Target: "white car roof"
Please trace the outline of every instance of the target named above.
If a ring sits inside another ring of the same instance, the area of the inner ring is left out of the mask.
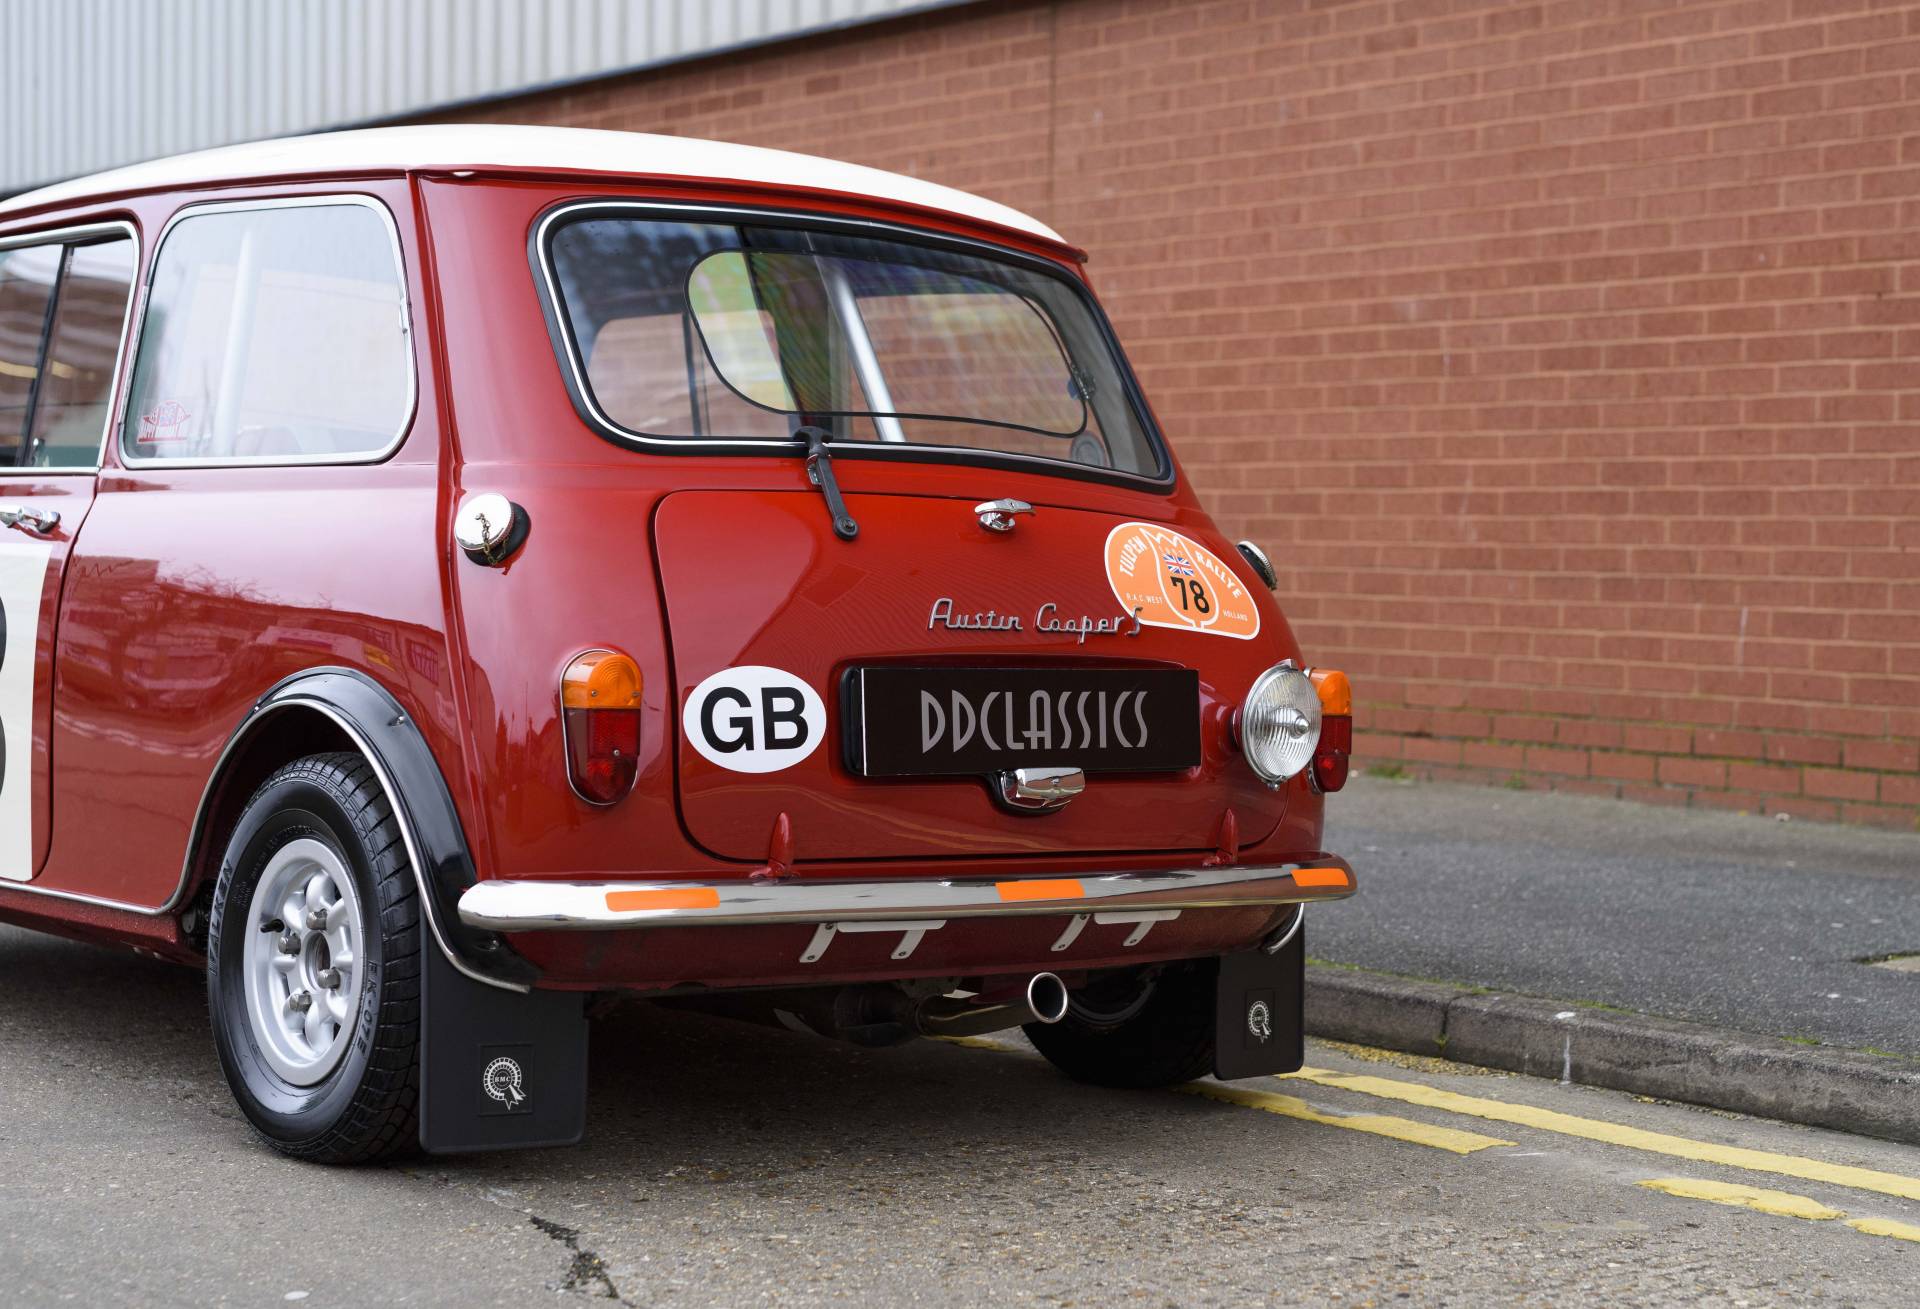
[[[876,198],[950,213],[1062,243],[1060,235],[1033,217],[998,202],[909,176],[798,153],[683,137],[589,129],[504,125],[432,125],[365,129],[259,141],[173,156],[81,177],[18,195],[0,204],[0,217],[40,206],[138,190],[156,190],[234,180],[343,171],[490,169],[593,171],[619,176],[709,178],[808,188]]]

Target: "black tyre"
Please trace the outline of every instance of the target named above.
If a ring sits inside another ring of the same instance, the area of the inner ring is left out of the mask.
[[[216,1049],[233,1095],[250,1122],[276,1149],[295,1157],[324,1163],[364,1163],[410,1148],[417,1138],[421,945],[416,886],[392,806],[367,763],[357,754],[333,753],[305,757],[274,772],[248,802],[229,843],[212,902],[208,928],[208,998]]]
[[[1202,959],[1105,974],[1070,995],[1067,1015],[1055,1024],[1030,1024],[1022,1028],[1030,1041],[1050,1062],[1074,1079],[1107,1087],[1134,1089],[1167,1087],[1207,1075],[1214,1065],[1216,960]]]

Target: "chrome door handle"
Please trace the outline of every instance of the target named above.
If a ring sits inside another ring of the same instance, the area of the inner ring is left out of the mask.
[[[0,525],[25,529],[41,535],[50,535],[59,524],[60,516],[57,511],[40,509],[32,506],[10,505],[0,505]]]
[[[997,532],[1009,532],[1015,528],[1015,515],[1035,513],[1034,508],[1030,503],[1015,499],[1006,498],[993,500],[976,505],[974,511],[984,529]]]

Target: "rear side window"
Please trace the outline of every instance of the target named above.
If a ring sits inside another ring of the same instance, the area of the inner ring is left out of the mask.
[[[52,320],[44,375],[30,424],[26,464],[45,467],[92,466],[98,460],[103,432],[109,419],[115,366],[135,273],[134,242],[123,239],[70,248]]]
[[[385,213],[364,202],[339,202],[193,212],[173,225],[156,257],[122,433],[122,448],[130,460],[334,462],[381,457],[396,445],[412,415],[413,374],[397,245]]]
[[[40,375],[47,319],[64,247],[54,244],[16,248],[0,254],[0,465],[18,464],[28,415]]]
[[[137,259],[131,237],[114,236],[22,246],[0,253],[0,466],[90,469],[96,465],[109,415],[120,345],[124,333]]]

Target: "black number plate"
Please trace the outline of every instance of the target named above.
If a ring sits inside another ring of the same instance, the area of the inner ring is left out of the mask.
[[[842,682],[845,758],[852,772],[871,777],[985,774],[1018,767],[1065,766],[1091,771],[1176,771],[1200,763],[1198,673],[1186,669],[961,668],[881,666],[850,669]]]

